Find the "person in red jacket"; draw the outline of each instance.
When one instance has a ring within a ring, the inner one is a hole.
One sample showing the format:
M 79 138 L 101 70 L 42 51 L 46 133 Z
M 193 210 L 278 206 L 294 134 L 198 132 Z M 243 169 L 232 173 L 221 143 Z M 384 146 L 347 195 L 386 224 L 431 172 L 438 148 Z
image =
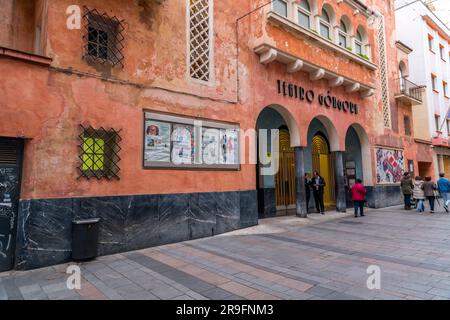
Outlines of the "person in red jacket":
M 365 197 L 367 192 L 365 188 L 362 183 L 362 179 L 357 179 L 355 184 L 353 185 L 351 189 L 352 199 L 354 203 L 354 207 L 355 213 L 354 212 L 355 217 L 358 217 L 358 207 L 360 212 L 360 216 L 364 216 L 364 209 Z

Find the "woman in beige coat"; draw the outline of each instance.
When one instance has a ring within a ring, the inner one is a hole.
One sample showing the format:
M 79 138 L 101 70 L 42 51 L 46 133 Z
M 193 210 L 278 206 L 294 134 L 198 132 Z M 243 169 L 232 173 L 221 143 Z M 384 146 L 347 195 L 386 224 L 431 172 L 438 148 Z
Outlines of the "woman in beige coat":
M 424 206 L 425 194 L 423 188 L 423 186 L 424 182 L 420 176 L 416 176 L 415 178 L 413 192 L 413 198 L 415 199 L 416 203 L 416 207 L 419 212 L 423 212 L 425 210 Z

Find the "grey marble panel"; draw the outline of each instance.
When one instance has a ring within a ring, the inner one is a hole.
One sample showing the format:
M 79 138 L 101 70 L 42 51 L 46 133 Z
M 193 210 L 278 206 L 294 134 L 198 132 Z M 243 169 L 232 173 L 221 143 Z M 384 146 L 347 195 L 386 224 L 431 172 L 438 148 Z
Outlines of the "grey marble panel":
M 244 228 L 256 225 L 258 224 L 258 220 L 257 197 L 257 190 L 250 190 L 248 191 L 242 191 L 239 193 L 240 197 L 240 228 Z
M 189 211 L 189 194 L 170 194 L 166 195 L 159 195 L 159 200 L 158 207 L 160 223 L 159 226 L 160 241 L 162 244 L 171 243 L 189 240 L 189 227 L 188 223 Z
M 258 209 L 258 214 L 260 219 L 262 219 L 276 216 L 276 208 L 275 189 L 273 188 L 266 188 L 262 189 L 258 190 L 259 195 L 258 204 L 259 202 Z
M 74 199 L 75 219 L 100 218 L 100 228 L 98 254 L 101 255 L 106 255 L 121 252 L 126 250 L 125 223 L 128 211 L 128 197 L 98 197 L 94 198 L 84 198 Z
M 403 203 L 403 197 L 399 186 L 377 186 L 373 187 L 369 186 L 371 187 L 366 187 L 367 193 L 366 198 L 368 206 L 372 208 L 382 208 L 392 206 L 399 205 Z
M 189 214 L 188 218 L 189 224 L 189 239 L 196 239 L 204 237 L 213 236 L 216 232 L 216 224 L 217 206 L 216 193 L 195 193 L 189 195 Z
M 223 192 L 219 193 L 216 193 L 217 208 L 216 223 L 216 230 L 217 234 L 228 232 L 234 230 L 239 229 L 240 225 L 240 201 L 239 192 Z
M 39 200 L 21 201 L 19 210 L 17 240 L 16 245 L 16 258 L 15 265 L 16 269 L 22 270 L 62 263 L 69 261 L 71 256 L 72 219 L 73 215 L 72 204 L 72 199 L 52 199 L 50 200 Z
M 160 245 L 159 226 L 158 195 L 143 195 L 141 196 L 132 196 L 128 197 L 128 211 L 125 226 L 126 248 L 128 250 L 134 250 Z

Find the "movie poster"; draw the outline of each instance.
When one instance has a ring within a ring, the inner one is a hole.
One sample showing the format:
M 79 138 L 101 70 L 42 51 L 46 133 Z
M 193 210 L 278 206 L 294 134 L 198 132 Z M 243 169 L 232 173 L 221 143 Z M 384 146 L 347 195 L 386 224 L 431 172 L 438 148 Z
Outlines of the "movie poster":
M 208 165 L 215 164 L 220 164 L 219 160 L 220 154 L 219 148 L 220 130 L 218 129 L 207 128 L 203 128 L 202 133 L 202 153 L 203 163 Z
M 145 161 L 158 162 L 170 162 L 171 135 L 171 124 L 157 121 L 148 120 L 146 121 L 145 136 Z
M 177 164 L 192 164 L 194 161 L 195 152 L 194 139 L 194 127 L 189 125 L 174 124 L 173 128 L 172 137 L 172 163 Z
M 232 165 L 239 164 L 238 157 L 239 154 L 238 149 L 238 131 L 234 129 L 220 129 L 220 164 Z

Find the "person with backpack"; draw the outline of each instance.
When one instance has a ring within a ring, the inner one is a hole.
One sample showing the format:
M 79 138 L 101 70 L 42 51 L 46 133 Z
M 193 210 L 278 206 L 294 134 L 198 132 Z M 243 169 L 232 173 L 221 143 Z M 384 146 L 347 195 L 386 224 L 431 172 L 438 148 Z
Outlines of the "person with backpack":
M 425 181 L 423 185 L 424 194 L 427 199 L 428 199 L 430 207 L 430 213 L 434 213 L 435 193 L 436 188 L 437 190 L 436 184 L 433 182 L 431 177 L 429 176 L 425 178 Z
M 424 206 L 425 194 L 423 188 L 423 186 L 424 182 L 420 176 L 416 176 L 415 179 L 414 183 L 413 196 L 416 201 L 416 207 L 418 211 L 418 212 L 422 212 L 425 210 Z
M 358 216 L 358 209 L 359 207 L 360 217 L 364 216 L 364 209 L 365 197 L 367 192 L 365 188 L 362 183 L 362 179 L 357 179 L 356 182 L 351 188 L 352 199 L 354 203 L 354 215 L 356 219 Z
M 411 197 L 413 193 L 413 191 L 414 185 L 411 177 L 409 172 L 405 172 L 403 177 L 401 181 L 401 189 L 404 196 L 404 206 L 405 210 L 410 210 L 411 208 Z
M 438 190 L 444 202 L 444 208 L 447 213 L 449 212 L 450 196 L 450 183 L 448 179 L 446 178 L 444 173 L 440 173 L 440 178 L 437 183 Z

